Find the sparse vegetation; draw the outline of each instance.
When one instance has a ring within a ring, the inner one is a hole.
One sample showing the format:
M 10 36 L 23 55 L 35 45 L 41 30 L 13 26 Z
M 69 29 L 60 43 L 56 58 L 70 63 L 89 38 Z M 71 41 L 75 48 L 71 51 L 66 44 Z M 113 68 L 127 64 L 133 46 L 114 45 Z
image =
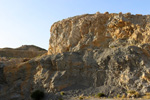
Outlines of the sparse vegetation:
M 31 97 L 33 100 L 40 100 L 44 98 L 44 92 L 40 90 L 34 90 L 36 91 L 32 92 Z
M 81 100 L 85 99 L 84 98 L 83 94 L 79 96 L 79 99 Z
M 134 97 L 138 98 L 140 96 L 139 93 L 139 92 L 133 90 L 129 90 L 128 92 L 127 90 L 128 97 Z
M 115 46 L 108 46 L 111 48 L 115 48 Z
M 60 93 L 62 96 L 65 95 L 64 91 L 61 91 Z
M 79 96 L 79 99 L 82 100 L 84 99 L 83 96 Z
M 117 98 L 120 98 L 120 94 L 117 94 Z
M 38 58 L 42 56 L 42 54 L 40 54 L 36 56 Z
M 10 60 L 14 59 L 14 57 L 8 57 L 9 61 Z
M 121 98 L 124 99 L 126 96 L 124 93 Z
M 99 93 L 95 96 L 100 97 L 105 97 L 105 94 L 103 93 Z
M 30 60 L 29 58 L 24 58 L 22 62 L 26 62 Z
M 149 92 L 145 94 L 146 95 L 142 97 L 145 99 L 150 99 L 150 92 Z

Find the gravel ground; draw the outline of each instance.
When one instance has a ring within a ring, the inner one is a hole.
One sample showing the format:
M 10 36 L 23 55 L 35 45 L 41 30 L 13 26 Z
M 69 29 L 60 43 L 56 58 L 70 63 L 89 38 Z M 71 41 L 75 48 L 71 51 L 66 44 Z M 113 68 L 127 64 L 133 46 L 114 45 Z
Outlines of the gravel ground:
M 134 99 L 130 98 L 124 99 L 118 99 L 120 98 L 116 99 L 106 99 L 94 98 L 90 98 L 88 99 L 82 99 L 85 100 L 150 100 L 150 99 L 142 99 L 144 98 Z M 72 100 L 80 100 L 78 99 L 69 99 Z

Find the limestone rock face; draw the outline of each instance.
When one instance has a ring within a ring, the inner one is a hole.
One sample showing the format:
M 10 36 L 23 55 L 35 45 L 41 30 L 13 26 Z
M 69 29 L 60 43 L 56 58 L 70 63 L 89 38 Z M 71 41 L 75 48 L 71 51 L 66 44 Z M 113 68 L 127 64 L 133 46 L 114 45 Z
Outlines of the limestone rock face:
M 119 14 L 111 13 L 112 14 L 106 13 L 102 14 L 98 12 L 95 14 L 87 14 L 73 17 L 59 21 L 53 24 L 50 30 L 51 34 L 51 38 L 50 38 L 48 54 L 54 54 L 71 51 L 70 52 L 74 51 L 87 49 L 102 48 L 108 48 L 123 45 L 136 45 L 150 42 L 150 37 L 149 39 L 150 33 L 150 15 L 145 15 L 143 16 L 138 14 L 136 15 L 132 15 L 129 13 L 124 14 L 120 13 Z

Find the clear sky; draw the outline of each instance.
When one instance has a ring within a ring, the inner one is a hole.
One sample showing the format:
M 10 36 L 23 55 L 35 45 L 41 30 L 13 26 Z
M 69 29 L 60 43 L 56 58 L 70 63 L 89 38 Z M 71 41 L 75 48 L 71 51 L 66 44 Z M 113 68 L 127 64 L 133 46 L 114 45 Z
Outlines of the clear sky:
M 7 47 L 11 47 L 15 48 L 20 46 L 23 45 L 29 45 L 31 44 L 39 46 L 43 48 L 48 49 L 49 40 L 50 36 L 50 32 L 49 31 L 52 24 L 57 21 L 70 17 L 77 15 L 88 13 L 91 14 L 95 13 L 98 11 L 102 13 L 106 12 L 107 11 L 111 13 L 116 13 L 121 12 L 125 13 L 130 12 L 133 14 L 150 14 L 150 0 L 0 0 L 0 48 Z

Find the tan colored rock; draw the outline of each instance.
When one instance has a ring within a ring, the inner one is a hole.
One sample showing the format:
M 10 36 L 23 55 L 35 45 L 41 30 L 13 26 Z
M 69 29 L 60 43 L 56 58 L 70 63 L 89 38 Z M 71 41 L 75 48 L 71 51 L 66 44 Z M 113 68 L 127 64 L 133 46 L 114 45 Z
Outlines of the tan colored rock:
M 35 90 L 39 89 L 44 91 L 47 97 L 43 100 L 48 100 L 50 99 L 55 100 L 59 100 L 52 97 L 59 96 L 59 92 L 63 91 L 67 92 L 65 96 L 69 95 L 66 100 L 70 100 L 70 99 L 74 94 L 78 95 L 82 94 L 89 95 L 92 93 L 96 94 L 96 91 L 103 92 L 106 94 L 114 91 L 108 96 L 113 96 L 119 93 L 126 93 L 127 90 L 136 90 L 141 93 L 149 91 L 149 65 L 150 67 L 149 60 L 149 56 L 144 55 L 143 49 L 145 50 L 148 44 L 146 44 L 139 47 L 135 46 L 122 46 L 113 48 L 103 49 L 90 49 L 83 51 L 71 52 L 67 52 L 51 55 L 47 55 L 31 59 L 31 60 L 24 62 L 20 59 L 13 59 L 8 61 L 3 68 L 4 69 L 0 68 L 0 72 L 4 72 L 0 74 L 0 85 L 2 85 L 0 93 L 0 97 L 4 100 L 11 100 L 16 94 L 15 100 L 29 100 L 31 93 Z M 146 75 L 141 73 L 145 71 Z M 144 61 L 144 65 L 140 63 Z M 8 96 L 8 94 L 11 95 L 12 96 Z
M 111 14 L 107 13 L 105 14 L 97 13 L 92 15 L 87 14 L 70 18 L 54 23 L 51 28 L 51 34 L 49 50 L 49 55 L 45 55 L 37 57 L 31 59 L 27 58 L 18 58 L 12 59 L 7 61 L 7 59 L 0 62 L 0 98 L 3 100 L 31 100 L 30 96 L 33 91 L 38 89 L 43 90 L 46 96 L 45 96 L 44 100 L 56 100 L 60 99 L 60 91 L 66 91 L 65 95 L 61 96 L 65 100 L 71 100 L 70 98 L 82 95 L 80 94 L 86 95 L 97 94 L 97 92 L 106 94 L 106 96 L 114 97 L 114 95 L 121 94 L 125 94 L 129 90 L 134 90 L 140 93 L 150 92 L 150 62 L 150 41 L 149 36 L 150 20 L 150 16 L 141 16 L 131 15 L 131 13 L 123 14 L 117 14 L 115 13 Z M 23 46 L 23 51 L 34 51 L 37 49 L 29 49 Z
M 150 74 L 148 73 L 143 73 L 141 78 L 144 80 L 145 80 L 150 83 Z
M 131 15 L 131 13 L 122 14 L 121 11 L 119 14 L 113 13 L 114 14 L 110 14 L 107 12 L 103 14 L 98 12 L 95 14 L 87 14 L 73 17 L 59 21 L 53 24 L 50 30 L 51 34 L 51 38 L 50 38 L 48 54 L 55 54 L 69 51 L 73 51 L 82 50 L 90 48 L 94 49 L 95 48 L 101 48 L 99 47 L 105 48 L 109 48 L 109 44 L 115 41 L 120 39 L 126 41 L 125 45 L 136 45 L 150 42 L 150 16 L 148 15 L 140 16 L 142 15 Z

